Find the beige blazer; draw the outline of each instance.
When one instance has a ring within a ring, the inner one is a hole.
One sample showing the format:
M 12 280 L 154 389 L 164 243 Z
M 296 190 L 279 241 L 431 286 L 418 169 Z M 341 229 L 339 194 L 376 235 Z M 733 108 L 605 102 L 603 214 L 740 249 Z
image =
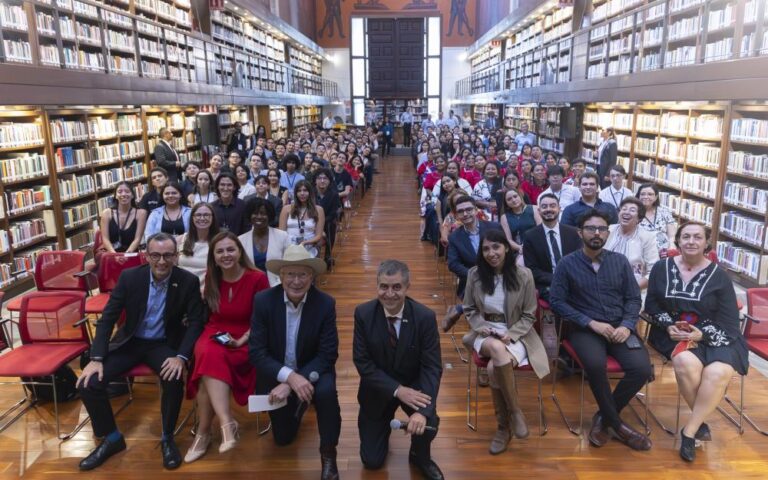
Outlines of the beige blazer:
M 266 261 L 283 258 L 284 251 L 290 244 L 289 238 L 287 232 L 269 226 L 269 232 L 268 247 Z M 243 246 L 247 256 L 253 261 L 253 231 L 250 230 L 238 237 Z M 281 283 L 279 276 L 270 272 L 266 272 L 269 280 L 270 288 Z
M 512 340 L 522 342 L 527 351 L 529 363 L 538 377 L 543 378 L 550 372 L 549 363 L 545 348 L 539 336 L 533 327 L 536 320 L 537 303 L 535 286 L 531 271 L 527 267 L 517 266 L 517 273 L 520 284 L 520 291 L 506 294 L 504 311 L 508 327 L 508 334 Z M 472 345 L 482 329 L 491 325 L 484 319 L 484 294 L 476 267 L 469 269 L 463 304 L 464 312 L 472 330 L 463 339 L 464 345 Z

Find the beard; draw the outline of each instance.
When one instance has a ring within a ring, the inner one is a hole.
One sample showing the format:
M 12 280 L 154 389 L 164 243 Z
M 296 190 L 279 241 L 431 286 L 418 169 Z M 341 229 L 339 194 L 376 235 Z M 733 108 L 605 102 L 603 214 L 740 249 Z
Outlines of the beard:
M 602 249 L 606 242 L 606 241 L 601 238 L 598 237 L 591 240 L 587 242 L 584 242 L 584 245 L 591 250 L 596 251 Z

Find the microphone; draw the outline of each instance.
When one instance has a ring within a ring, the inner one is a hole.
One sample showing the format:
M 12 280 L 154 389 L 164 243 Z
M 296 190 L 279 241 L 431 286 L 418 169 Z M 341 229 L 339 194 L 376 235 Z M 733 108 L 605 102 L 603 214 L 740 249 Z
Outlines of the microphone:
M 406 430 L 408 426 L 408 421 L 402 421 L 397 419 L 393 419 L 390 423 L 390 428 L 393 430 Z M 425 426 L 425 431 L 437 431 L 436 427 L 429 426 Z
M 298 419 L 305 413 L 308 407 L 308 402 L 300 401 L 297 407 L 295 414 L 295 418 Z M 314 385 L 319 379 L 319 374 L 315 371 L 310 372 L 308 380 Z

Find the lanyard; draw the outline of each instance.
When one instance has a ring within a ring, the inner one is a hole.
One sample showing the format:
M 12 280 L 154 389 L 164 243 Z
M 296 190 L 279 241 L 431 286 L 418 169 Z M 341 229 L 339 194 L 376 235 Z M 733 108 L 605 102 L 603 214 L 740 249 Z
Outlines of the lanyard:
M 625 193 L 624 189 L 622 188 L 620 192 L 621 196 L 619 201 L 617 204 L 615 197 L 617 193 L 611 188 L 610 192 L 612 200 L 618 210 L 619 206 L 623 200 Z

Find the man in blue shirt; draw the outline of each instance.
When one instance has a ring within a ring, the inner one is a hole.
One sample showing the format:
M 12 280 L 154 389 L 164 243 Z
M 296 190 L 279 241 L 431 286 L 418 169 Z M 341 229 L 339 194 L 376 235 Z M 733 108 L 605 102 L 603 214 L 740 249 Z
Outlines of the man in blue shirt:
M 160 377 L 162 390 L 161 407 L 162 438 L 161 445 L 164 466 L 168 469 L 179 468 L 181 457 L 173 437 L 184 393 L 183 373 L 186 363 L 191 357 L 195 343 L 203 328 L 204 314 L 198 277 L 175 266 L 177 247 L 174 237 L 163 232 L 149 237 L 147 244 L 147 256 L 149 264 L 123 271 L 97 324 L 90 355 L 90 361 L 83 370 L 77 384 L 84 405 L 92 421 L 94 435 L 103 439 L 98 447 L 79 463 L 80 470 L 91 470 L 101 465 L 110 457 L 126 448 L 125 440 L 117 428 L 109 400 L 107 385 L 138 364 L 146 364 Z M 113 328 L 124 315 L 125 320 L 113 336 Z
M 605 445 L 611 438 L 611 429 L 618 440 L 636 450 L 650 450 L 651 442 L 647 436 L 633 429 L 621 420 L 620 412 L 654 374 L 647 351 L 637 337 L 635 329 L 642 303 L 639 289 L 632 268 L 624 255 L 603 249 L 608 237 L 608 219 L 605 213 L 591 209 L 581 217 L 578 225 L 584 248 L 564 257 L 556 266 L 550 291 L 550 303 L 553 311 L 570 324 L 569 340 L 583 368 L 599 409 L 594 416 L 588 439 L 596 448 Z M 612 393 L 607 374 L 607 356 L 613 357 L 624 371 L 624 375 Z
M 523 145 L 528 144 L 532 146 L 536 144 L 536 137 L 534 133 L 529 132 L 529 127 L 527 123 L 521 123 L 521 132 L 515 136 L 515 141 L 521 149 Z
M 584 172 L 579 179 L 579 187 L 582 198 L 564 209 L 562 214 L 561 223 L 572 226 L 577 226 L 580 218 L 583 214 L 593 209 L 597 210 L 605 214 L 610 224 L 618 223 L 618 213 L 615 207 L 607 202 L 603 202 L 598 196 L 599 177 L 593 172 Z
M 384 122 L 381 128 L 382 136 L 383 134 L 381 149 L 382 157 L 389 155 L 392 144 L 393 137 L 394 131 L 394 125 L 390 120 L 388 116 L 384 117 Z

